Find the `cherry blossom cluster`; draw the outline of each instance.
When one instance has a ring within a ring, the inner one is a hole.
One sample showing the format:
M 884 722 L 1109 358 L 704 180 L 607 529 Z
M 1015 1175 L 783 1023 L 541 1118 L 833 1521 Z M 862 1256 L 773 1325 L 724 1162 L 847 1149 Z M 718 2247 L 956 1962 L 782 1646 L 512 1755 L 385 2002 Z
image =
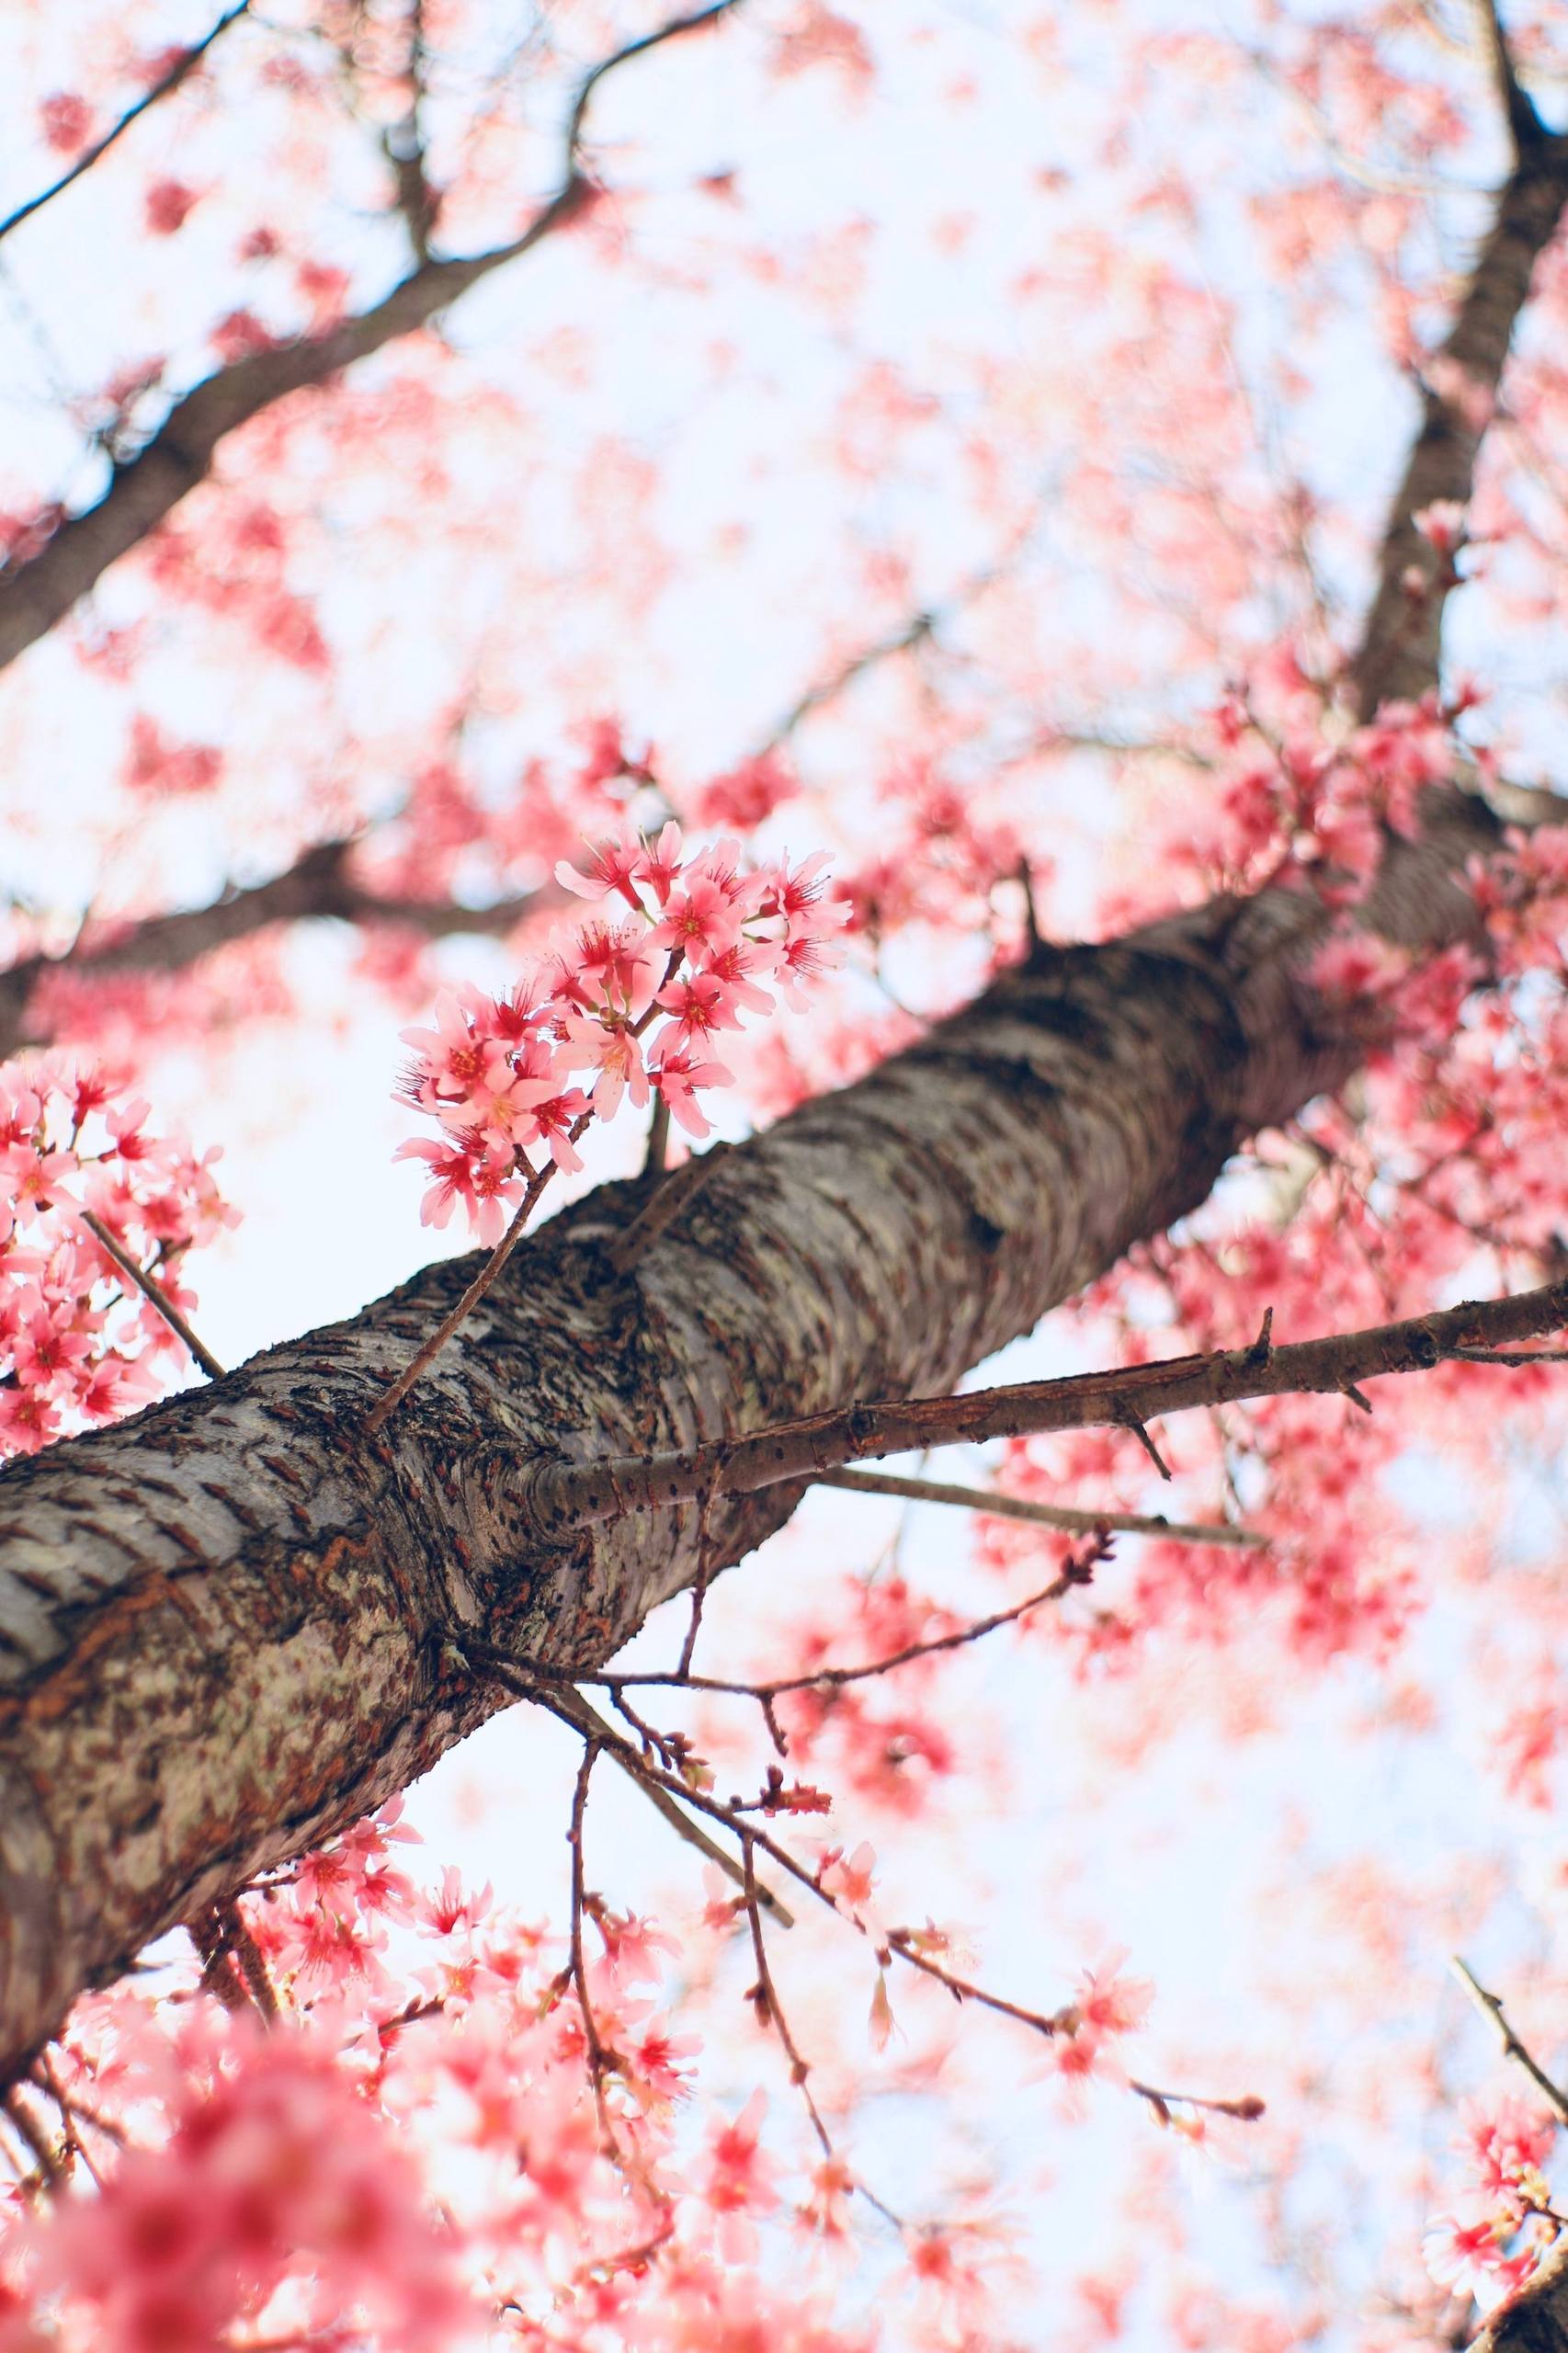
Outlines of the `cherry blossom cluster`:
M 1510 831 L 1506 853 L 1473 866 L 1470 881 L 1503 971 L 1512 973 L 1545 969 L 1561 979 L 1568 978 L 1568 824 Z M 1562 813 L 1568 821 L 1567 801 Z
M 195 1306 L 195 1296 L 178 1279 L 185 1254 L 238 1222 L 238 1212 L 223 1203 L 213 1173 L 218 1147 L 199 1157 L 186 1142 L 148 1131 L 149 1106 L 124 1079 L 103 1068 L 51 1054 L 19 1058 L 0 1066 L 0 1454 L 33 1452 L 61 1434 L 112 1420 L 155 1396 L 170 1360 L 183 1357 L 186 1344 L 82 1220 L 89 1211 L 181 1313 Z
M 1523 2285 L 1555 2240 L 1561 2226 L 1543 2169 L 1553 2151 L 1559 2128 L 1550 2113 L 1512 2094 L 1490 2103 L 1467 2102 L 1454 2146 L 1465 2159 L 1466 2180 L 1453 2211 L 1437 2217 L 1425 2237 L 1423 2251 L 1432 2277 L 1458 2296 L 1474 2295 L 1489 2304 Z
M 585 1898 L 580 1975 L 568 1940 L 503 1911 L 449 1866 L 435 1887 L 420 1889 L 395 1851 L 412 1840 L 397 1802 L 241 1904 L 233 1943 L 160 1998 L 131 1982 L 83 2001 L 41 2077 L 18 2096 L 28 2117 L 70 2126 L 52 2195 L 12 2203 L 0 2236 L 0 2353 L 234 2353 L 259 2344 L 356 2345 L 369 2353 L 462 2353 L 493 2343 L 556 2353 L 695 2352 L 872 2353 L 881 2332 L 842 2316 L 840 2292 L 856 2257 L 846 2220 L 853 2177 L 799 2136 L 770 2147 L 767 2091 L 709 2109 L 692 2080 L 697 2044 L 661 2006 L 660 1981 L 676 1943 L 650 1922 Z M 960 2224 L 905 2230 L 889 2291 L 916 2320 L 914 2341 L 937 2346 L 955 2304 L 983 2305 L 979 2258 Z M 705 1966 L 701 1945 L 746 1938 L 732 1903 L 713 1901 L 682 1963 Z M 1105 1981 L 1085 1983 L 1082 2034 L 1116 2031 L 1126 2004 Z M 863 1849 L 839 1870 L 824 1857 L 823 1878 L 847 1905 L 869 1898 L 869 1854 Z M 790 2286 L 776 2284 L 779 2249 L 789 2249 Z M 241 1988 L 262 1989 L 266 2014 Z
M 565 937 L 505 998 L 470 988 L 437 998 L 436 1025 L 402 1033 L 415 1054 L 399 1097 L 438 1122 L 440 1141 L 410 1140 L 395 1156 L 425 1160 L 431 1178 L 421 1211 L 424 1222 L 443 1227 L 460 1200 L 482 1242 L 495 1244 L 511 1212 L 556 1168 L 580 1169 L 577 1142 L 591 1119 L 610 1120 L 624 1103 L 645 1108 L 654 1094 L 691 1137 L 711 1131 L 699 1097 L 733 1080 L 713 1048 L 747 1014 L 771 1011 L 778 991 L 794 1006 L 838 958 L 833 939 L 847 911 L 825 896 L 825 855 L 745 869 L 738 843 L 728 839 L 689 854 L 673 821 L 652 841 L 631 831 L 597 844 L 580 864 L 559 863 L 557 881 L 606 910 Z
M 1271 883 L 1310 885 L 1329 905 L 1350 906 L 1365 895 L 1378 866 L 1385 828 L 1408 836 L 1417 831 L 1416 806 L 1421 791 L 1452 778 L 1458 749 L 1452 725 L 1473 699 L 1464 692 L 1446 706 L 1434 696 L 1383 704 L 1367 724 L 1355 725 L 1326 700 L 1321 689 L 1298 671 L 1292 691 L 1275 696 L 1276 709 L 1253 689 L 1229 697 L 1211 716 L 1224 773 L 1211 834 L 1203 841 L 1190 837 L 1176 850 L 1182 862 L 1198 866 L 1209 886 L 1247 892 Z

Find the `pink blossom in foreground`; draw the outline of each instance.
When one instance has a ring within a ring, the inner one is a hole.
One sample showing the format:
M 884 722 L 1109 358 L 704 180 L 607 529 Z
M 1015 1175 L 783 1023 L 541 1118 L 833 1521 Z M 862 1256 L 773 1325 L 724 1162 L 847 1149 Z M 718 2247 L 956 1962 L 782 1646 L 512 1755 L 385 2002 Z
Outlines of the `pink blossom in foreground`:
M 494 1246 L 520 1204 L 553 1168 L 574 1172 L 583 1166 L 576 1142 L 591 1119 L 611 1120 L 625 1103 L 642 1110 L 656 1092 L 677 1124 L 695 1140 L 712 1132 L 699 1096 L 733 1083 L 732 1072 L 710 1051 L 712 1036 L 774 1008 L 773 979 L 793 1005 L 839 961 L 834 938 L 850 910 L 825 898 L 825 857 L 746 869 L 734 841 L 688 852 L 673 821 L 652 842 L 630 830 L 591 845 L 576 861 L 560 860 L 556 878 L 573 893 L 599 903 L 620 902 L 631 912 L 612 921 L 597 915 L 561 938 L 504 998 L 472 988 L 438 995 L 433 1022 L 401 1033 L 412 1054 L 397 1097 L 441 1127 L 443 1141 L 410 1140 L 393 1156 L 423 1160 L 430 1172 L 421 1221 L 441 1229 L 460 1204 L 480 1241 Z M 28 1164 L 35 1186 L 51 1178 Z

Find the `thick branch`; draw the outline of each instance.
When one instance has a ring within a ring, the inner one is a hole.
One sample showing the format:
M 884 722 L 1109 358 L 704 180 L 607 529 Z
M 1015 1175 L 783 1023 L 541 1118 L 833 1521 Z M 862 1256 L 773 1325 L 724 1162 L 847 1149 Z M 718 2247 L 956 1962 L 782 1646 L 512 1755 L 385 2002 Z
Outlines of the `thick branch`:
M 1384 528 L 1374 606 L 1346 678 L 1363 715 L 1390 699 L 1416 699 L 1437 686 L 1443 608 L 1458 579 L 1450 562 L 1422 536 L 1413 518 L 1436 501 L 1469 506 L 1478 453 L 1536 264 L 1558 228 L 1568 197 L 1568 137 L 1545 133 L 1528 97 L 1517 94 L 1529 123 L 1510 102 L 1510 127 L 1516 142 L 1516 161 L 1455 317 L 1422 393 L 1423 420 Z M 1499 35 L 1495 53 L 1506 58 Z
M 1278 1347 L 1267 1344 L 957 1395 L 850 1404 L 736 1438 L 654 1456 L 632 1456 L 538 1468 L 529 1480 L 528 1503 L 543 1526 L 579 1525 L 699 1498 L 752 1494 L 774 1484 L 829 1475 L 846 1463 L 892 1453 L 1091 1427 L 1119 1427 L 1140 1432 L 1158 1415 L 1294 1392 L 1349 1395 L 1372 1378 L 1431 1369 L 1445 1360 L 1497 1361 L 1473 1353 L 1557 1331 L 1568 1324 L 1568 1282 L 1357 1332 Z
M 517 237 L 477 255 L 425 261 L 372 308 L 314 336 L 252 354 L 218 371 L 180 400 L 138 455 L 113 469 L 108 488 L 98 504 L 62 525 L 35 556 L 0 567 L 0 667 L 5 666 L 51 629 L 112 563 L 144 539 L 209 473 L 224 438 L 280 400 L 327 380 L 391 342 L 422 328 L 473 285 L 529 251 L 578 217 L 597 193 L 582 163 L 582 142 L 589 97 L 607 75 L 631 58 L 721 18 L 740 0 L 712 0 L 712 5 L 679 17 L 600 62 L 583 78 L 568 117 L 560 184 Z
M 544 1535 L 518 1498 L 566 1447 L 584 1460 L 672 1453 L 839 1407 L 846 1398 L 932 1395 L 1204 1198 L 1240 1142 L 1348 1075 L 1362 1051 L 1297 976 L 1323 917 L 1310 898 L 1277 891 L 1243 904 L 1221 900 L 1104 946 L 1041 953 L 857 1086 L 806 1104 L 767 1134 L 733 1148 L 621 1273 L 610 1251 L 660 1178 L 600 1188 L 528 1241 L 375 1442 L 365 1416 L 475 1271 L 476 1259 L 441 1263 L 369 1309 L 107 1432 L 57 1445 L 0 1476 L 0 2072 L 28 2060 L 81 1988 L 114 1977 L 143 1945 L 401 1790 L 502 1701 L 461 1649 L 472 1638 L 547 1673 L 594 1673 L 658 1603 L 739 1562 L 790 1515 L 800 1491 L 788 1485 Z M 1446 878 L 1472 840 L 1403 845 L 1381 915 L 1444 946 L 1471 910 Z

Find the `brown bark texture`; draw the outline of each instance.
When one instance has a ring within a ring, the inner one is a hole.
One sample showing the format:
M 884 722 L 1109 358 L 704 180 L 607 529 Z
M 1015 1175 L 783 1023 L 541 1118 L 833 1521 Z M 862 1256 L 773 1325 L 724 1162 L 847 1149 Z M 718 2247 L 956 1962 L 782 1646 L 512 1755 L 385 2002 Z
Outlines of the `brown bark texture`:
M 62 1443 L 0 1477 L 0 2070 L 24 2063 L 83 1987 L 112 1979 L 147 1941 L 386 1799 L 506 1699 L 464 1661 L 465 1633 L 550 1669 L 601 1665 L 659 1601 L 742 1559 L 794 1508 L 800 1486 L 653 1511 L 548 1535 L 522 1501 L 530 1465 L 682 1449 L 844 1403 L 949 1390 L 962 1372 L 1204 1198 L 1239 1142 L 1348 1074 L 1362 1046 L 1325 1023 L 1295 969 L 1316 918 L 1310 900 L 1278 892 L 1247 903 L 1219 902 L 1104 947 L 1045 951 L 858 1084 L 813 1102 L 731 1153 L 622 1273 L 614 1240 L 646 1199 L 647 1184 L 603 1188 L 540 1230 L 375 1442 L 363 1437 L 365 1414 L 473 1269 L 472 1259 L 438 1264 L 348 1322 L 313 1334 L 103 1434 Z M 1445 937 L 1453 843 L 1406 849 L 1383 913 L 1409 926 L 1423 896 Z
M 1471 2353 L 1568 2353 L 1568 2244 L 1565 2240 L 1549 2256 L 1521 2291 L 1471 2341 Z
M 790 1515 L 799 1485 L 653 1510 L 551 1533 L 523 1503 L 534 1466 L 681 1449 L 862 1399 L 937 1392 L 1204 1198 L 1240 1142 L 1349 1075 L 1368 1040 L 1312 1000 L 1300 969 L 1322 920 L 1310 898 L 1274 891 L 1248 902 L 1219 901 L 1098 948 L 1046 949 L 881 1068 L 733 1151 L 635 1252 L 615 1246 L 657 1180 L 600 1188 L 521 1247 L 483 1304 L 374 1442 L 363 1435 L 368 1411 L 473 1272 L 473 1260 L 438 1264 L 370 1308 L 103 1434 L 62 1443 L 0 1477 L 0 2079 L 27 2062 L 82 1989 L 112 1980 L 158 1932 L 194 1918 L 402 1788 L 508 1697 L 465 1658 L 465 1638 L 555 1671 L 600 1665 L 658 1602 L 739 1561 Z M 1366 919 L 1391 938 L 1435 949 L 1469 933 L 1474 912 L 1457 876 L 1497 838 L 1490 813 L 1460 792 L 1429 795 L 1420 842 L 1392 841 Z M 303 361 L 271 353 L 193 394 L 106 501 L 121 550 L 197 478 L 245 400 Z M 109 561 L 97 527 L 69 526 L 16 582 L 27 642 Z M 1408 523 L 1408 481 L 1388 527 L 1394 554 Z M 1510 325 L 1529 274 L 1508 277 Z

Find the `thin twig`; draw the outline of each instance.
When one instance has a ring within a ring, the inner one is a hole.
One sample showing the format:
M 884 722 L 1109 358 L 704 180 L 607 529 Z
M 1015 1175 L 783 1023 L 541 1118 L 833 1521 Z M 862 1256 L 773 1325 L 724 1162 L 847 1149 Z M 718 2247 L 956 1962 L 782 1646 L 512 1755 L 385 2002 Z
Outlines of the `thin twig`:
M 571 1853 L 569 1970 L 580 2010 L 593 2092 L 605 2153 L 619 2168 L 622 2153 L 608 2113 L 603 2082 L 614 2064 L 614 2055 L 600 2037 L 588 1991 L 583 1934 L 585 1903 L 583 1837 L 587 1796 L 594 1765 L 601 1745 L 597 1737 L 590 1735 L 585 1741 L 583 1759 L 577 1774 L 567 1838 Z
M 1249 2122 L 1258 2120 L 1266 2112 L 1265 2102 L 1252 2094 L 1231 2099 L 1204 2097 L 1199 2096 L 1158 2089 L 1135 2079 L 1130 2079 L 1128 2088 L 1151 2105 L 1163 2123 L 1171 2121 L 1169 2111 L 1173 2105 L 1199 2109 Z
M 774 2028 L 790 2061 L 791 2081 L 799 2090 L 823 2153 L 832 2161 L 836 2154 L 808 2083 L 810 2068 L 794 2040 L 779 2001 L 767 1960 L 760 1904 L 760 1893 L 755 1871 L 755 1846 L 750 1831 L 741 1830 L 739 1836 L 743 1861 L 742 1882 L 758 1980 L 751 1996 L 760 2022 Z
M 644 1155 L 643 1174 L 662 1172 L 666 1168 L 670 1121 L 668 1100 L 661 1094 L 655 1097 L 651 1118 Z
M 626 1228 L 608 1245 L 606 1254 L 618 1272 L 625 1273 L 666 1230 L 705 1184 L 732 1148 L 721 1141 L 666 1176 Z M 660 1097 L 660 1107 L 665 1110 L 667 1133 L 667 1108 Z M 662 1167 L 662 1159 L 650 1165 Z
M 573 1678 L 579 1682 L 613 1684 L 617 1690 L 626 1686 L 675 1688 L 750 1698 L 766 1707 L 778 1698 L 798 1691 L 837 1687 L 874 1678 L 916 1661 L 967 1646 L 1092 1581 L 1093 1552 L 1079 1561 L 1069 1562 L 1052 1583 L 1006 1609 L 967 1623 L 949 1634 L 915 1642 L 879 1659 L 848 1666 L 822 1668 L 800 1676 L 756 1683 L 705 1677 L 680 1670 L 671 1673 L 650 1671 L 599 1677 L 586 1676 Z
M 625 1750 L 618 1745 L 605 1751 L 657 1812 L 684 1840 L 738 1885 L 744 1885 L 744 1874 L 735 1859 L 718 1845 L 661 1786 L 633 1762 Z M 585 1738 L 597 1738 L 612 1730 L 596 1710 L 578 1694 L 563 1688 L 559 1694 L 563 1711 L 572 1714 Z M 758 1898 L 786 1929 L 794 1925 L 793 1915 L 766 1885 L 758 1888 Z
M 1267 1549 L 1271 1540 L 1264 1533 L 1229 1523 L 1188 1523 L 1168 1520 L 1162 1516 L 1072 1507 L 1016 1497 L 960 1484 L 846 1469 L 825 1472 L 813 1483 L 855 1492 L 875 1494 L 970 1509 L 981 1516 L 1039 1525 L 1072 1534 L 1091 1535 L 1102 1530 L 1226 1547 Z
M 846 1906 L 778 1840 L 753 1824 L 738 1821 L 733 1808 L 699 1790 L 691 1790 L 640 1757 L 639 1768 L 714 1822 L 744 1847 L 754 1846 L 826 1908 L 875 1947 L 882 1962 L 893 1956 L 943 1986 L 959 2001 L 968 2000 L 1021 2024 L 1047 2039 L 1074 2030 L 1074 2006 L 1050 2015 L 1028 2009 L 958 1975 L 920 1950 L 915 1932 L 899 1927 L 887 1932 L 885 1942 L 854 1910 Z M 531 1671 L 487 1645 L 474 1641 L 462 1646 L 506 1688 L 520 1699 L 531 1700 L 578 1730 L 556 1691 Z M 631 1745 L 607 1725 L 593 1745 L 607 1751 Z M 1261 2105 L 1244 2101 L 1233 2104 L 1225 2112 L 1260 2115 Z M 1169 2094 L 1171 2100 L 1187 2100 L 1187 2095 Z M 580 1773 L 579 1796 L 585 1785 Z
M 710 1575 L 706 1545 L 699 1548 L 697 1572 L 691 1587 L 691 1608 L 677 1671 L 677 1679 L 685 1681 L 688 1677 L 702 1620 Z
M 1026 855 L 1021 857 L 1016 873 L 1016 878 L 1021 889 L 1024 904 L 1027 952 L 1032 958 L 1044 945 L 1035 901 L 1029 859 Z
M 122 1273 L 144 1295 L 180 1340 L 201 1370 L 212 1380 L 222 1379 L 225 1369 L 199 1339 L 185 1317 L 148 1270 L 142 1268 L 96 1213 L 84 1208 L 77 1211 L 78 1216 Z
M 496 1281 L 520 1239 L 528 1219 L 557 1171 L 556 1162 L 549 1157 L 530 1176 L 520 1202 L 505 1233 L 457 1302 L 422 1345 L 365 1419 L 365 1434 L 373 1437 L 415 1385 L 421 1375 Z M 581 1114 L 569 1130 L 569 1140 L 574 1144 L 593 1117 L 591 1109 Z
M 15 2130 L 34 2155 L 43 2185 L 51 2192 L 58 2189 L 66 2178 L 66 2168 L 60 2152 L 13 2086 L 0 2099 L 0 2106 Z
M 740 0 L 711 0 L 711 4 L 667 20 L 651 32 L 628 42 L 590 70 L 581 81 L 567 122 L 564 142 L 568 168 L 580 166 L 584 130 L 589 104 L 599 82 L 626 63 L 667 42 L 714 24 L 740 5 Z
M 0 241 L 90 170 L 146 110 L 181 85 L 224 31 L 248 12 L 252 0 L 238 0 L 194 46 L 180 52 L 157 82 L 149 86 L 102 137 L 85 149 L 69 168 L 49 187 L 23 203 L 0 221 Z
M 40 2054 L 28 2079 L 48 2097 L 60 2115 L 63 2165 L 66 2174 L 78 2161 L 97 2188 L 102 2190 L 104 2181 L 76 2129 L 76 2109 L 58 2080 L 45 2052 Z
M 1170 1483 L 1174 1475 L 1161 1455 L 1142 1420 L 1135 1415 L 1130 1415 L 1123 1424 L 1136 1438 L 1153 1463 L 1163 1481 Z
M 424 80 L 425 51 L 423 0 L 411 0 L 408 15 L 408 108 L 401 120 L 381 130 L 380 143 L 383 158 L 393 176 L 399 210 L 402 214 L 415 260 L 422 265 L 430 259 L 430 235 L 440 210 L 440 198 L 428 180 L 421 113 L 425 94 Z
M 1568 2125 L 1568 2096 L 1541 2068 L 1508 2023 L 1501 1998 L 1483 1989 L 1460 1956 L 1450 1956 L 1449 1967 L 1475 2007 L 1490 2020 L 1500 2040 L 1505 2056 L 1517 2063 L 1534 2083 L 1561 2122 Z

